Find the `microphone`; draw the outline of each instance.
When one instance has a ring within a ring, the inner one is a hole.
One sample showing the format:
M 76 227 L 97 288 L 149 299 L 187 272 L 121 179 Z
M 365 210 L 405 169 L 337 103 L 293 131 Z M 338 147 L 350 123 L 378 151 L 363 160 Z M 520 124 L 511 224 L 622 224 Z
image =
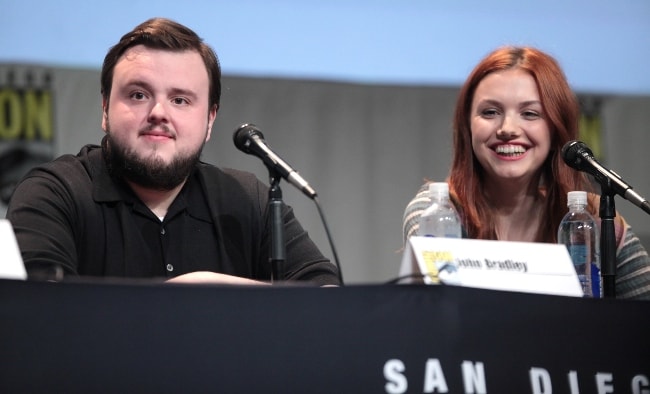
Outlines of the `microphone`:
M 314 189 L 290 166 L 271 150 L 265 141 L 263 135 L 256 125 L 252 124 L 241 124 L 235 131 L 233 135 L 234 144 L 237 148 L 245 153 L 254 155 L 262 160 L 269 170 L 275 171 L 310 198 L 314 199 L 317 195 Z
M 602 185 L 607 182 L 615 192 L 639 207 L 647 213 L 650 213 L 650 203 L 644 198 L 634 191 L 630 185 L 623 181 L 621 177 L 613 171 L 609 170 L 601 165 L 594 157 L 592 151 L 588 148 L 586 144 L 580 141 L 571 141 L 563 146 L 561 153 L 566 164 L 573 168 L 593 175 Z

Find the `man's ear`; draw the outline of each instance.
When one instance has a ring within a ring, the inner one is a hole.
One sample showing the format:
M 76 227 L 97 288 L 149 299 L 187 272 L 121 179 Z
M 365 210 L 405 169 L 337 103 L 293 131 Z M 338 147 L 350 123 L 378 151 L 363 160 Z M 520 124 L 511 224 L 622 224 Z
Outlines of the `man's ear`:
M 210 140 L 211 134 L 213 124 L 216 118 L 217 113 L 219 108 L 218 104 L 215 104 L 210 110 L 208 116 L 208 125 L 207 129 L 206 142 Z
M 108 103 L 107 99 L 103 96 L 102 97 L 102 129 L 106 132 L 107 132 L 108 120 Z

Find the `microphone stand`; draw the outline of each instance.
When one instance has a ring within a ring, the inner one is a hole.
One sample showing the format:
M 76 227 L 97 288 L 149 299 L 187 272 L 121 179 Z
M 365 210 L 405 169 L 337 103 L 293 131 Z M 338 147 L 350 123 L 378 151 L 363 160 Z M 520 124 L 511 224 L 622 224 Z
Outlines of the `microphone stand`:
M 281 267 L 286 259 L 286 250 L 284 232 L 284 225 L 282 215 L 282 192 L 279 184 L 282 177 L 274 170 L 269 168 L 270 187 L 269 192 L 268 208 L 271 224 L 271 253 L 269 258 L 272 270 L 272 275 L 271 279 L 273 283 L 278 282 L 282 280 Z
M 615 298 L 616 260 L 616 238 L 614 221 L 615 215 L 615 204 L 614 197 L 615 193 L 611 186 L 611 181 L 608 179 L 603 179 L 601 183 L 601 195 L 599 213 L 601 220 L 601 237 L 600 241 L 601 257 L 601 273 L 603 288 L 603 298 Z

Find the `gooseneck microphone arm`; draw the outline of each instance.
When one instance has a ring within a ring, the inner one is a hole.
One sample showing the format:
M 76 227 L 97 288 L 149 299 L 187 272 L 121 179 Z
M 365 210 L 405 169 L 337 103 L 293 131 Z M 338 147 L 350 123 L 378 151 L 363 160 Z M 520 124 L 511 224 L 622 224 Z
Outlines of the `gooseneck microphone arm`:
M 650 214 L 650 205 L 647 200 L 639 195 L 615 173 L 605 168 L 595 159 L 591 150 L 582 141 L 571 141 L 562 148 L 562 157 L 566 164 L 575 169 L 591 174 L 597 180 L 601 187 L 601 194 L 599 212 L 601 223 L 600 249 L 601 255 L 601 274 L 603 286 L 603 297 L 608 298 L 614 298 L 616 293 L 615 287 L 616 271 L 616 239 L 614 219 L 616 214 L 614 197 L 617 193 Z
M 282 280 L 280 267 L 286 258 L 286 250 L 284 234 L 284 224 L 282 220 L 282 194 L 279 184 L 281 177 L 285 179 L 314 201 L 326 232 L 333 255 L 333 259 L 337 269 L 340 284 L 344 285 L 341 267 L 333 240 L 315 190 L 292 168 L 276 154 L 267 145 L 261 132 L 255 124 L 242 124 L 234 131 L 233 138 L 235 146 L 244 153 L 255 155 L 261 159 L 269 171 L 270 184 L 268 205 L 270 214 L 272 238 L 271 251 L 271 257 L 272 273 L 274 280 Z
M 626 199 L 639 207 L 650 215 L 650 203 L 643 197 L 636 193 L 630 185 L 623 181 L 621 177 L 613 171 L 609 170 L 603 166 L 595 159 L 593 154 L 586 144 L 580 141 L 569 141 L 562 149 L 562 157 L 567 165 L 573 168 L 591 174 L 601 185 L 606 185 L 608 189 Z
M 317 194 L 313 188 L 290 166 L 276 154 L 272 151 L 265 141 L 262 132 L 253 124 L 243 124 L 234 132 L 233 139 L 236 147 L 245 153 L 251 154 L 260 158 L 269 170 L 280 175 L 300 190 L 311 199 L 315 198 Z

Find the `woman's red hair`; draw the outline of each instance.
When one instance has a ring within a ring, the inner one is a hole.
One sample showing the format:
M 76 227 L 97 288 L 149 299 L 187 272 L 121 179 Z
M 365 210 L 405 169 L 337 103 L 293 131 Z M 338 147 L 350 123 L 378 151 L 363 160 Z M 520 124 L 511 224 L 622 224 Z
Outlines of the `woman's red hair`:
M 587 190 L 589 184 L 583 174 L 568 167 L 561 158 L 561 148 L 568 142 L 578 138 L 579 104 L 566 79 L 562 70 L 554 58 L 538 49 L 527 47 L 504 47 L 493 51 L 478 64 L 471 73 L 462 87 L 457 100 L 454 118 L 453 157 L 449 178 L 450 190 L 462 214 L 465 227 L 470 238 L 481 239 L 496 239 L 496 235 L 493 209 L 483 192 L 484 172 L 473 153 L 470 127 L 471 105 L 476 88 L 483 78 L 492 73 L 516 68 L 527 71 L 534 79 L 538 89 L 545 117 L 551 133 L 551 150 L 541 169 L 542 188 L 539 193 L 544 205 L 542 218 L 536 241 L 541 242 L 556 242 L 558 226 L 567 209 L 567 192 L 574 190 Z

